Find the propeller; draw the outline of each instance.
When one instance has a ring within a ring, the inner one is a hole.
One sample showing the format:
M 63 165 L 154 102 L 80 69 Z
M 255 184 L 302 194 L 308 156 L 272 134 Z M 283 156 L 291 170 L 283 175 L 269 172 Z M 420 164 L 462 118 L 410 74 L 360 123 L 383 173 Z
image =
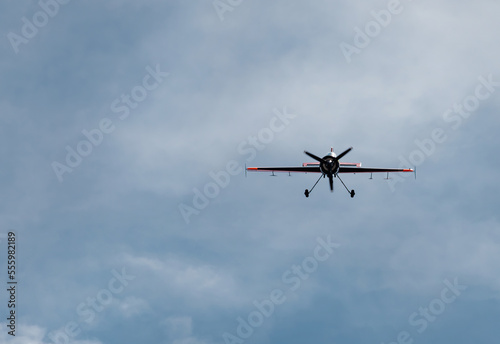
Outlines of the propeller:
M 316 160 L 320 162 L 325 162 L 325 160 L 324 159 L 317 156 L 307 151 L 304 151 L 305 154 Z M 340 154 L 336 157 L 334 157 L 334 160 L 338 161 L 353 149 L 351 146 L 350 148 L 349 148 Z
M 309 152 L 305 151 L 304 152 L 305 154 L 316 160 L 320 162 L 324 162 L 325 161 L 321 158 Z
M 353 149 L 354 148 L 350 147 L 335 158 L 338 161 L 339 160 Z

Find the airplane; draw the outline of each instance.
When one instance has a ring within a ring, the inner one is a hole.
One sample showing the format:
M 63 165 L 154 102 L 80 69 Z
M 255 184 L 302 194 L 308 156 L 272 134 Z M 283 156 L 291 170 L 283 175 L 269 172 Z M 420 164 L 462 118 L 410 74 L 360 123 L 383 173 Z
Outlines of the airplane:
M 367 168 L 361 167 L 361 163 L 350 163 L 340 162 L 341 157 L 342 158 L 354 148 L 350 147 L 337 156 L 332 147 L 330 152 L 322 158 L 319 157 L 307 151 L 304 151 L 305 154 L 317 161 L 318 162 L 307 163 L 303 163 L 303 165 L 298 167 L 250 167 L 246 168 L 246 171 L 268 171 L 272 172 L 272 176 L 275 176 L 274 172 L 288 172 L 290 176 L 290 172 L 316 173 L 320 173 L 322 174 L 310 190 L 306 189 L 304 193 L 307 198 L 321 178 L 328 176 L 331 193 L 334 189 L 333 182 L 334 177 L 338 178 L 342 183 L 352 198 L 356 195 L 354 190 L 349 190 L 340 177 L 340 173 L 370 173 L 371 175 L 370 179 L 372 179 L 372 174 L 375 173 L 383 172 L 387 173 L 387 179 L 389 179 L 389 172 L 414 172 L 416 177 L 416 169 L 388 168 Z

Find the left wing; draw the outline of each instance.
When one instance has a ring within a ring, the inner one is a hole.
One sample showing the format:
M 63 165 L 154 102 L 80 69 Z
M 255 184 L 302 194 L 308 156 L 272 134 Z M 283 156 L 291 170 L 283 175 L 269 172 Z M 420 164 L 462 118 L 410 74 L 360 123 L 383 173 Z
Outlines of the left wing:
M 264 172 L 262 171 L 279 172 L 293 172 L 314 173 L 321 173 L 321 171 L 319 165 L 317 166 L 313 166 L 291 167 L 249 167 L 248 166 L 247 171 L 259 171 Z
M 338 174 L 339 173 L 368 173 L 389 172 L 414 172 L 414 170 L 412 169 L 390 168 L 374 168 L 354 167 L 340 166 Z

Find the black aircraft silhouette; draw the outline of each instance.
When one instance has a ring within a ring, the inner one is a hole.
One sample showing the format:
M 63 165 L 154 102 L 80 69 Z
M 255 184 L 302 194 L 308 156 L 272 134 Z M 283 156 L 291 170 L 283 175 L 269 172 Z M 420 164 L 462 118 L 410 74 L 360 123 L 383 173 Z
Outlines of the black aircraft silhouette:
M 328 177 L 329 181 L 330 189 L 333 193 L 334 188 L 333 181 L 334 176 L 340 180 L 352 198 L 355 194 L 355 190 L 349 190 L 342 180 L 339 175 L 341 173 L 374 173 L 387 172 L 387 179 L 390 172 L 415 172 L 415 169 L 387 168 L 367 168 L 361 167 L 361 163 L 345 163 L 338 161 L 353 149 L 351 147 L 346 150 L 337 156 L 334 152 L 332 147 L 330 152 L 322 158 L 319 157 L 309 152 L 304 151 L 305 154 L 317 161 L 318 162 L 307 163 L 303 163 L 303 165 L 298 167 L 249 167 L 245 169 L 248 171 L 271 171 L 273 176 L 275 172 L 287 172 L 320 173 L 322 174 L 310 190 L 306 189 L 304 193 L 307 198 L 321 178 Z

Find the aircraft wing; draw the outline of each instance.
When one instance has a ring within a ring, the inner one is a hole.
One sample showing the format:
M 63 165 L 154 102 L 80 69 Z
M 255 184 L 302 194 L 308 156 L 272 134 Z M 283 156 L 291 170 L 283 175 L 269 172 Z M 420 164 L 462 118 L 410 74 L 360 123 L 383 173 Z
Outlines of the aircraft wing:
M 340 166 L 338 174 L 339 173 L 368 173 L 389 172 L 414 172 L 414 170 L 412 169 L 390 168 L 374 168 L 356 167 Z
M 247 171 L 268 172 L 291 172 L 314 173 L 321 173 L 319 165 L 311 165 L 307 164 L 307 166 L 295 167 L 247 167 Z M 397 172 L 414 172 L 414 169 L 388 168 L 373 168 L 357 167 L 345 166 L 341 165 L 339 169 L 339 173 L 374 173 Z
M 321 171 L 319 165 L 317 166 L 313 166 L 291 167 L 249 167 L 248 166 L 247 171 L 257 171 L 264 172 L 262 171 L 273 172 L 293 172 L 314 173 L 321 173 Z

